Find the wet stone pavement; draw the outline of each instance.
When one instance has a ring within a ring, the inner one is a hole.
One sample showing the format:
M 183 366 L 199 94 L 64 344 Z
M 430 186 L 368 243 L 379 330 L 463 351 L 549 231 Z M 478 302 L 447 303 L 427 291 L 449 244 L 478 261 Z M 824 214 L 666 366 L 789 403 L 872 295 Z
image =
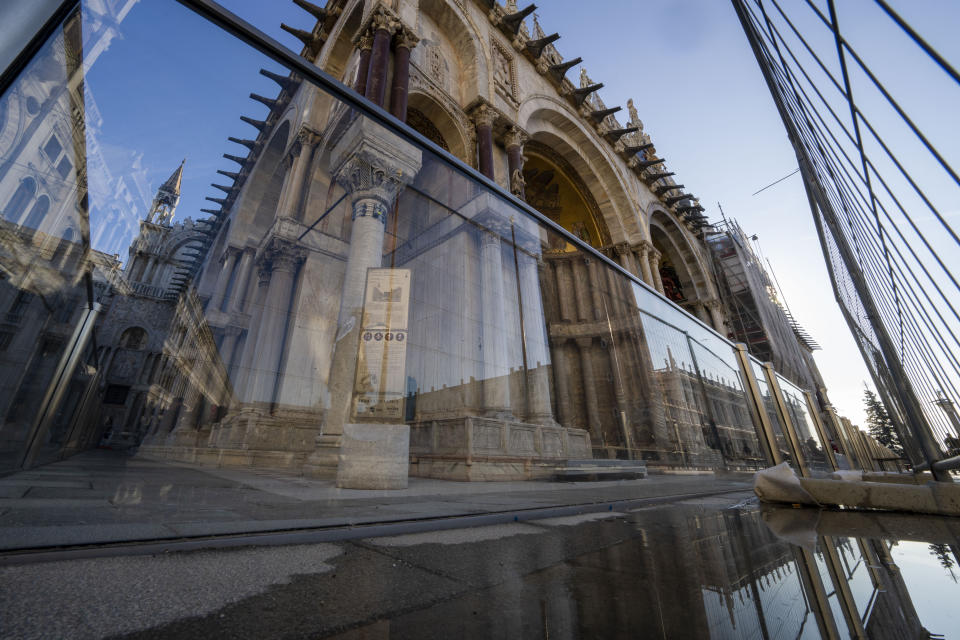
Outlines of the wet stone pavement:
M 750 488 L 750 475 L 651 476 L 645 479 L 581 483 L 521 482 L 469 483 L 412 478 L 408 489 L 400 491 L 337 490 L 331 481 L 308 479 L 279 472 L 218 469 L 141 459 L 110 451 L 92 451 L 55 463 L 0 478 L 0 550 L 152 540 L 346 526 L 527 511 L 533 509 L 582 504 L 586 510 L 602 503 L 743 490 Z
M 4 612 L 4 636 L 22 638 L 336 638 L 353 640 L 379 638 L 771 638 L 824 637 L 921 638 L 957 632 L 948 603 L 960 601 L 960 589 L 927 543 L 836 535 L 845 522 L 831 518 L 831 536 L 807 527 L 818 513 L 807 510 L 762 510 L 748 492 L 684 500 L 632 510 L 530 520 L 523 522 L 328 543 L 60 561 L 0 567 L 0 607 Z M 958 534 L 957 522 L 929 518 L 918 523 L 949 537 Z M 857 519 L 859 533 L 885 530 L 881 520 Z M 807 541 L 797 546 L 784 541 L 783 536 Z

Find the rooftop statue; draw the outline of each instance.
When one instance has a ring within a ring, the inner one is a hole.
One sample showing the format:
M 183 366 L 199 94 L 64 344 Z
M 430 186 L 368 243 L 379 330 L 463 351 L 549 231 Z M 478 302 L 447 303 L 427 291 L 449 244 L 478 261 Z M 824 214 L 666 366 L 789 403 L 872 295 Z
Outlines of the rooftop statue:
M 638 127 L 642 132 L 643 128 L 643 124 L 638 115 L 637 109 L 634 105 L 633 98 L 627 100 L 627 106 L 630 118 L 629 119 L 629 125 Z

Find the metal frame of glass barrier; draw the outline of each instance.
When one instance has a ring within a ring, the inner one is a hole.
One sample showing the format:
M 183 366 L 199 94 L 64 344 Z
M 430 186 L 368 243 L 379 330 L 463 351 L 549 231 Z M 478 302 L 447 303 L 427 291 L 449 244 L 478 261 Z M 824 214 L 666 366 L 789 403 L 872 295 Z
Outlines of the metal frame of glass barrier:
M 830 422 L 833 432 L 836 436 L 838 446 L 850 465 L 851 469 L 856 468 L 862 468 L 859 458 L 856 457 L 855 452 L 849 441 L 838 416 L 835 410 L 831 405 L 826 405 L 825 410 Z
M 793 422 L 787 409 L 782 389 L 779 384 L 778 376 L 771 363 L 767 362 L 762 364 L 767 383 L 773 394 L 774 402 L 780 422 L 783 428 L 799 473 L 804 477 L 809 477 L 806 460 L 802 452 Z
M 765 450 L 768 459 L 774 466 L 784 462 L 777 445 L 773 427 L 768 416 L 762 395 L 753 372 L 747 347 L 742 343 L 736 343 L 734 346 L 737 359 L 745 385 L 749 401 L 749 406 L 753 420 L 757 427 L 758 437 Z
M 826 458 L 834 471 L 840 469 L 835 458 L 832 446 L 823 424 L 817 407 L 817 403 L 816 399 L 811 391 L 807 390 L 803 392 L 807 403 L 808 412 L 823 446 Z
M 867 638 L 851 591 L 850 586 L 843 571 L 835 540 L 832 536 L 820 536 L 819 541 L 825 564 L 827 568 L 846 623 L 851 638 Z
M 46 392 L 37 410 L 27 438 L 23 453 L 18 465 L 21 469 L 30 468 L 38 457 L 45 437 L 48 432 L 76 368 L 91 338 L 101 306 L 95 302 L 92 308 L 86 309 L 78 322 L 69 342 L 58 363 Z
M 840 420 L 847 435 L 848 440 L 852 443 L 857 452 L 860 462 L 860 469 L 866 472 L 876 471 L 877 467 L 869 450 L 868 444 L 864 441 L 862 432 L 855 428 L 850 421 L 846 418 L 841 417 Z

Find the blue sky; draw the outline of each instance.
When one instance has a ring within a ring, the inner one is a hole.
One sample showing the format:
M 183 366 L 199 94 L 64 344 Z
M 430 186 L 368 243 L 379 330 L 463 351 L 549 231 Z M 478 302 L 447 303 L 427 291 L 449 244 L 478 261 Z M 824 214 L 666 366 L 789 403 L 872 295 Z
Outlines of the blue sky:
M 701 200 L 711 218 L 720 219 L 719 205 L 750 234 L 757 234 L 760 251 L 772 264 L 786 300 L 797 319 L 824 348 L 816 357 L 836 407 L 855 421 L 863 421 L 861 400 L 866 371 L 833 298 L 799 173 L 756 196 L 750 194 L 794 171 L 797 161 L 730 3 L 723 0 L 679 0 L 648 2 L 612 0 L 586 5 L 580 0 L 541 1 L 538 15 L 545 32 L 562 34 L 556 46 L 567 59 L 581 56 L 592 80 L 606 84 L 600 95 L 608 106 L 623 105 L 632 97 L 646 128 L 671 171 Z M 245 155 L 245 149 L 226 141 L 227 136 L 254 137 L 255 131 L 238 119 L 241 114 L 261 119 L 267 108 L 247 98 L 250 91 L 273 97 L 278 87 L 257 73 L 259 67 L 280 70 L 260 55 L 199 19 L 175 2 L 140 1 L 122 24 L 127 37 L 114 42 L 89 73 L 88 84 L 97 98 L 105 121 L 102 139 L 107 144 L 134 144 L 143 153 L 152 189 L 157 187 L 186 155 L 187 161 L 179 218 L 198 217 L 200 207 L 215 207 L 202 198 L 219 194 L 207 184 L 220 180 L 215 169 L 236 170 L 221 154 Z M 959 134 L 949 116 L 956 113 L 960 96 L 929 82 L 922 61 L 868 0 L 847 0 L 841 4 L 840 19 L 854 45 L 868 51 L 884 74 L 883 80 L 908 96 L 904 104 L 955 158 L 960 151 Z M 946 0 L 927 0 L 898 8 L 955 65 L 960 59 L 960 44 L 953 33 L 960 22 L 960 4 Z M 226 0 L 222 4 L 298 52 L 301 43 L 279 28 L 280 21 L 307 30 L 313 18 L 291 3 L 280 1 Z M 957 216 L 960 204 L 944 189 L 943 208 Z M 867 88 L 855 79 L 855 90 L 871 105 Z

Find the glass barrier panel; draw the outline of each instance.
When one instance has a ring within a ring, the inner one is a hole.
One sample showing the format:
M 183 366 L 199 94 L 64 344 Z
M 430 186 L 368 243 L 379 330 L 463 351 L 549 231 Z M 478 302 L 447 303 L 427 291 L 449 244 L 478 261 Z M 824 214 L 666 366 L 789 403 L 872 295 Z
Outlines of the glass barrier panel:
M 45 529 L 56 545 L 315 526 L 327 509 L 329 494 L 268 495 L 266 474 L 327 481 L 327 488 L 397 488 L 412 478 L 473 481 L 549 479 L 570 460 L 613 459 L 703 471 L 753 468 L 763 463 L 731 345 L 704 325 L 457 167 L 412 138 L 387 129 L 176 3 L 82 3 L 0 101 L 0 270 L 0 417 L 0 473 L 10 494 L 58 500 L 49 520 L 90 525 Z M 523 179 L 526 201 L 609 258 L 615 254 L 604 226 L 550 146 L 549 133 L 527 140 Z M 465 162 L 474 162 L 476 123 L 450 115 L 415 92 L 406 116 L 413 130 Z M 322 66 L 354 79 L 361 55 L 351 41 L 353 15 L 331 33 Z M 10 522 L 38 523 L 28 500 L 10 506 Z M 3 541 L 13 547 L 34 544 L 25 530 Z M 37 487 L 39 466 L 60 485 Z M 427 80 L 413 64 L 411 84 Z
M 809 468 L 816 471 L 831 473 L 832 469 L 826 457 L 826 453 L 810 416 L 805 396 L 802 390 L 779 374 L 776 375 L 784 397 L 784 401 L 799 440 L 803 455 Z
M 741 379 L 733 350 L 727 345 L 719 345 L 725 349 L 718 353 L 707 347 L 697 340 L 690 338 L 690 346 L 696 362 L 699 382 L 706 398 L 705 404 L 707 408 L 712 431 L 717 439 L 729 466 L 740 469 L 757 469 L 768 467 L 747 402 L 745 387 Z
M 782 458 L 792 467 L 796 468 L 789 442 L 785 434 L 783 425 L 777 411 L 774 396 L 769 384 L 767 383 L 764 369 L 760 362 L 751 356 L 750 361 L 755 379 L 761 394 L 768 418 L 773 429 L 775 439 Z
M 723 454 L 718 426 L 709 417 L 704 391 L 686 333 L 675 326 L 641 311 L 639 315 L 642 322 L 652 368 L 652 376 L 657 394 L 662 400 L 664 427 L 658 446 L 661 456 L 676 465 L 718 468 L 723 466 Z M 638 298 L 648 293 L 645 289 L 635 286 Z
M 88 130 L 83 116 L 86 94 L 80 53 L 86 45 L 80 12 L 74 12 L 50 38 L 0 100 L 0 364 L 5 372 L 0 383 L 0 473 L 22 466 L 39 428 L 37 408 L 46 406 L 46 395 L 89 299 L 84 274 L 89 263 L 100 263 L 99 256 L 91 251 L 87 184 Z M 59 442 L 65 436 L 61 419 L 47 435 L 49 442 Z M 68 405 L 77 399 L 72 391 L 67 398 Z

